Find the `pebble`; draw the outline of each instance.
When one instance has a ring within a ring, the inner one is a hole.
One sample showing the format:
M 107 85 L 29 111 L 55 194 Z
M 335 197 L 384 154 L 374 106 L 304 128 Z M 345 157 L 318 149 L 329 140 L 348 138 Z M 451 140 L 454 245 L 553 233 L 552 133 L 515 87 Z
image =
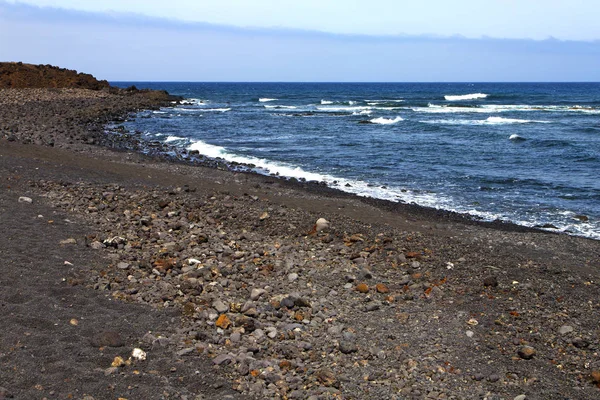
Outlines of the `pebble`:
M 297 280 L 298 278 L 298 274 L 296 273 L 291 273 L 287 276 L 289 282 L 293 282 Z
M 574 328 L 572 326 L 566 325 L 564 325 L 559 328 L 559 332 L 562 336 L 563 335 L 573 332 Z
M 369 292 L 369 288 L 367 284 L 365 283 L 358 283 L 360 284 L 356 285 L 355 290 L 361 293 L 367 293 Z
M 339 342 L 339 350 L 344 354 L 348 354 L 353 353 L 358 351 L 358 349 L 357 345 L 352 342 L 345 340 L 343 340 Z
M 217 300 L 213 302 L 212 306 L 215 310 L 221 314 L 225 313 L 225 312 L 229 311 L 229 306 L 219 300 Z
M 330 226 L 330 222 L 323 218 L 319 218 L 316 222 L 315 226 L 315 230 L 318 232 L 323 231 L 329 228 Z
M 376 289 L 378 293 L 383 293 L 381 294 L 389 293 L 389 289 L 385 284 L 381 284 L 381 283 L 376 285 Z
M 218 328 L 225 329 L 229 328 L 231 326 L 231 322 L 229 318 L 225 314 L 221 314 L 218 318 L 215 324 Z
M 536 351 L 533 347 L 529 346 L 522 346 L 518 351 L 518 355 L 523 359 L 524 359 L 528 360 L 533 358 L 536 353 Z
M 522 394 L 517 396 L 513 399 L 516 400 L 526 400 L 527 398 L 528 397 L 524 394 Z
M 18 198 L 18 202 L 21 203 L 26 203 L 30 204 L 32 203 L 32 199 L 28 197 L 22 196 Z
M 266 291 L 265 289 L 257 288 L 253 288 L 251 292 L 250 299 L 253 301 L 258 300 L 262 295 L 266 293 Z
M 591 375 L 592 381 L 597 384 L 600 384 L 600 370 L 596 370 L 591 373 Z
M 230 355 L 226 354 L 221 354 L 217 356 L 211 361 L 216 365 L 227 364 L 228 364 L 232 361 L 232 357 Z

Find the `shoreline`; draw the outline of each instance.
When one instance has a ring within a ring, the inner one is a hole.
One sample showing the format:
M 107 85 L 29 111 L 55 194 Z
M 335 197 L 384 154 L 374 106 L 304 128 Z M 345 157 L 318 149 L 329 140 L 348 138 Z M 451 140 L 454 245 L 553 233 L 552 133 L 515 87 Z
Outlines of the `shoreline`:
M 0 96 L 0 170 L 5 178 L 1 224 L 23 225 L 23 240 L 44 221 L 44 253 L 62 250 L 60 262 L 89 254 L 68 271 L 50 260 L 46 274 L 59 274 L 45 283 L 51 288 L 76 280 L 81 291 L 71 302 L 79 326 L 60 318 L 59 328 L 24 322 L 18 317 L 36 304 L 17 303 L 15 294 L 34 296 L 24 281 L 2 282 L 1 302 L 16 308 L 2 320 L 8 331 L 20 333 L 29 351 L 55 346 L 82 338 L 82 346 L 87 342 L 83 329 L 90 329 L 97 309 L 81 309 L 77 299 L 99 295 L 123 306 L 148 307 L 159 322 L 149 337 L 139 321 L 132 323 L 135 333 L 115 327 L 126 339 L 129 353 L 134 345 L 147 352 L 149 361 L 111 367 L 114 354 L 127 355 L 123 348 L 87 351 L 94 368 L 71 356 L 67 370 L 41 353 L 38 359 L 51 374 L 32 367 L 8 339 L 0 342 L 0 360 L 4 371 L 14 367 L 35 377 L 0 372 L 0 386 L 17 397 L 67 394 L 67 390 L 86 389 L 86 380 L 78 379 L 74 369 L 103 386 L 113 385 L 120 390 L 114 397 L 157 398 L 158 389 L 182 397 L 228 389 L 230 398 L 365 398 L 511 399 L 524 394 L 527 399 L 592 398 L 598 395 L 600 340 L 595 316 L 600 309 L 600 241 L 509 225 L 472 221 L 434 209 L 363 198 L 318 185 L 288 181 L 267 176 L 167 161 L 126 149 L 110 150 L 111 138 L 103 138 L 107 110 L 121 116 L 148 104 L 107 96 L 94 102 L 88 99 L 60 99 L 61 90 L 44 92 L 55 99 L 10 106 L 7 101 L 27 97 L 27 90 Z M 224 382 L 218 388 L 186 379 L 197 371 Z M 72 222 L 78 227 L 71 241 L 52 226 L 68 228 Z M 65 390 L 48 384 L 57 377 L 73 381 Z M 326 218 L 331 226 L 314 232 L 317 219 Z M 37 246 L 20 249 L 36 260 Z M 88 394 L 99 400 L 107 394 L 89 389 Z M 6 264 L 1 271 L 12 274 L 16 265 Z M 2 248 L 17 248 L 6 237 Z M 34 262 L 25 275 L 38 274 Z M 29 197 L 33 203 L 18 203 L 18 197 Z M 47 337 L 71 338 L 49 343 Z M 108 322 L 100 317 L 96 330 Z M 95 143 L 110 143 L 108 148 L 90 144 Z
M 220 158 L 211 158 L 189 150 L 176 147 L 167 143 L 156 141 L 147 141 L 139 137 L 141 135 L 124 131 L 121 125 L 112 124 L 112 128 L 105 131 L 110 135 L 119 135 L 119 144 L 123 147 L 115 149 L 125 151 L 136 151 L 163 161 L 207 168 L 225 169 L 231 172 L 255 175 L 277 180 L 293 188 L 309 191 L 317 195 L 343 198 L 349 196 L 388 211 L 395 210 L 402 213 L 412 213 L 461 223 L 479 225 L 503 231 L 526 232 L 533 232 L 580 237 L 584 239 L 599 241 L 598 239 L 568 231 L 559 231 L 552 228 L 545 228 L 541 226 L 531 226 L 521 225 L 509 220 L 486 220 L 476 215 L 421 205 L 414 203 L 399 202 L 368 196 L 363 196 L 346 191 L 338 187 L 331 186 L 324 182 L 304 180 L 271 174 L 263 174 L 254 170 L 252 165 L 234 162 L 230 162 Z M 120 122 L 125 122 L 126 116 L 123 116 Z M 131 113 L 127 113 L 127 117 L 132 117 Z M 173 105 L 167 105 L 164 107 L 173 107 Z

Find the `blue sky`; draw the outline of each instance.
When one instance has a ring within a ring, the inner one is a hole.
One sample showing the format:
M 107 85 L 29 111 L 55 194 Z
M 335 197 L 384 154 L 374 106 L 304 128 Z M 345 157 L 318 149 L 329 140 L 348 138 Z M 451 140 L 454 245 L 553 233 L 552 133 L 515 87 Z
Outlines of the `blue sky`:
M 600 2 L 593 0 L 487 0 L 423 1 L 377 0 L 365 1 L 305 0 L 298 2 L 266 0 L 242 0 L 100 1 L 50 0 L 0 1 L 0 60 L 52 64 L 84 71 L 109 80 L 254 81 L 600 81 L 600 25 L 595 21 L 600 13 Z

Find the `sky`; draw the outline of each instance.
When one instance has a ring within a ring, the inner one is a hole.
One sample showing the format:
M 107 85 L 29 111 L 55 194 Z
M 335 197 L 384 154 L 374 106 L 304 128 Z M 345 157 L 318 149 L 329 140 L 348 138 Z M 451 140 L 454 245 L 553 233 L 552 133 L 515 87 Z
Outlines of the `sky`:
M 56 65 L 91 73 L 101 79 L 131 81 L 379 81 L 414 82 L 458 81 L 463 82 L 492 81 L 600 81 L 600 25 L 596 21 L 600 11 L 600 0 L 431 0 L 427 1 L 379 0 L 305 0 L 301 1 L 249 0 L 126 0 L 83 1 L 69 0 L 0 0 L 0 61 L 18 61 Z

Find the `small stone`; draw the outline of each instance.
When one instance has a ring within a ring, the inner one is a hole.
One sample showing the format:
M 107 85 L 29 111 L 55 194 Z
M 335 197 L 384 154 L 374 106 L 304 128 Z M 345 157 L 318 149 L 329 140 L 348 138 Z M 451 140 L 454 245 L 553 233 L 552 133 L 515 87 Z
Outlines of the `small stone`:
M 270 216 L 268 212 L 264 212 L 260 215 L 259 219 L 262 221 L 268 219 Z
M 355 288 L 355 290 L 361 293 L 368 293 L 369 289 L 368 285 L 365 283 L 359 283 Z
M 221 313 L 221 314 L 226 312 L 229 311 L 229 306 L 219 300 L 217 300 L 213 302 L 212 306 L 217 312 Z
M 470 330 L 468 330 L 465 332 L 467 337 L 472 338 L 474 336 L 474 332 Z
M 574 328 L 572 326 L 566 325 L 564 325 L 559 328 L 559 332 L 562 336 L 563 335 L 573 332 Z
M 72 319 L 71 319 L 69 323 L 71 324 L 69 325 L 76 326 L 78 325 L 78 320 L 74 318 Z
M 323 218 L 319 218 L 316 222 L 315 226 L 315 230 L 318 232 L 326 230 L 330 227 L 330 222 Z
M 67 238 L 69 239 L 62 240 L 61 239 L 60 244 L 63 245 L 77 244 L 77 243 L 76 239 L 72 238 Z
M 28 197 L 22 196 L 18 198 L 18 202 L 21 203 L 26 203 L 30 204 L 32 203 L 32 199 Z
M 472 378 L 472 379 L 476 381 L 480 381 L 484 379 L 484 375 L 481 373 L 475 373 Z
M 99 250 L 107 246 L 104 245 L 104 244 L 98 241 L 93 241 L 93 242 L 89 244 L 89 247 L 95 250 Z
M 600 370 L 596 370 L 591 373 L 591 378 L 594 383 L 599 384 L 600 384 Z
M 339 344 L 339 350 L 344 354 L 348 354 L 353 353 L 358 351 L 358 347 L 353 343 L 349 341 L 345 340 L 341 340 Z
M 191 353 L 195 351 L 195 347 L 187 347 L 189 348 L 185 348 L 178 351 L 175 353 L 179 356 L 183 356 Z
M 518 351 L 518 355 L 523 359 L 524 359 L 528 360 L 533 358 L 536 353 L 536 351 L 533 347 L 529 346 L 522 346 Z
M 142 361 L 146 360 L 147 356 L 147 353 L 141 349 L 139 348 L 134 348 L 132 352 L 132 357 L 137 360 Z
M 494 276 L 489 276 L 484 279 L 483 283 L 485 287 L 497 287 L 499 284 L 497 278 Z
M 376 285 L 376 289 L 378 293 L 383 293 L 381 294 L 389 293 L 389 289 L 385 284 L 381 284 L 381 283 Z
M 226 354 L 222 354 L 217 356 L 212 360 L 215 365 L 228 364 L 232 361 L 232 357 L 230 355 Z
M 326 368 L 322 368 L 315 373 L 317 380 L 325 386 L 328 387 L 334 386 L 337 384 L 337 380 L 336 376 L 332 370 Z
M 117 268 L 120 269 L 127 269 L 129 268 L 129 264 L 125 262 L 120 262 L 117 264 Z
M 293 282 L 297 280 L 298 278 L 298 274 L 296 273 L 290 273 L 288 276 L 288 280 L 289 282 Z
M 500 378 L 498 374 L 492 374 L 488 377 L 488 381 L 492 382 L 496 382 L 500 380 Z
M 380 304 L 376 302 L 372 302 L 366 305 L 366 311 L 369 312 L 375 311 L 380 309 Z
M 125 365 L 125 361 L 122 357 L 118 356 L 116 356 L 111 364 L 111 367 L 121 367 Z
M 216 326 L 222 329 L 227 329 L 231 326 L 231 322 L 227 316 L 228 315 L 222 314 L 221 314 L 215 323 Z
M 266 293 L 266 291 L 265 289 L 255 288 L 256 289 L 252 289 L 250 297 L 252 301 L 258 300 L 262 295 Z
M 516 400 L 526 400 L 527 396 L 524 394 L 522 394 L 517 396 L 513 399 Z

